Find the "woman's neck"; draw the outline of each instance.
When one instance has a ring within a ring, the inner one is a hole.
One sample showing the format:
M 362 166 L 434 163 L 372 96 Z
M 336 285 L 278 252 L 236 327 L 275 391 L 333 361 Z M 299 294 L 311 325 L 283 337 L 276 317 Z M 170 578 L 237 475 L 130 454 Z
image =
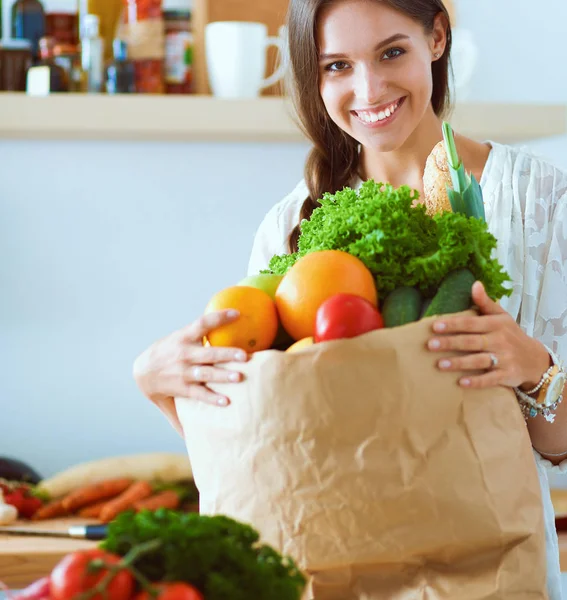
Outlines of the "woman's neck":
M 435 145 L 442 139 L 442 121 L 437 116 L 430 105 L 420 124 L 402 147 L 390 152 L 381 152 L 368 148 L 362 148 L 361 163 L 363 179 L 373 179 L 378 182 L 389 183 L 395 187 L 407 185 L 423 193 L 423 175 L 427 158 Z

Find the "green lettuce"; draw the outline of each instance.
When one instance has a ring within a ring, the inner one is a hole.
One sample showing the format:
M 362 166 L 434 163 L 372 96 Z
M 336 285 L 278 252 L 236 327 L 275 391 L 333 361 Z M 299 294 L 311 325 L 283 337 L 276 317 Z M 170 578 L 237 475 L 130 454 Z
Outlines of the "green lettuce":
M 430 217 L 426 214 L 424 206 L 416 202 L 419 198 L 418 192 L 404 185 L 396 189 L 390 185 L 369 180 L 364 182 L 358 192 L 348 187 L 334 194 L 325 194 L 309 220 L 301 222 L 297 253 L 272 256 L 267 272 L 284 275 L 298 259 L 309 253 L 322 250 L 340 250 L 358 257 L 369 269 L 375 277 L 377 289 L 381 297 L 400 286 L 415 286 L 426 296 L 433 295 L 444 277 L 454 269 L 468 267 L 477 279 L 483 282 L 489 296 L 496 300 L 512 292 L 503 285 L 511 279 L 492 255 L 497 243 L 483 219 L 447 212 Z

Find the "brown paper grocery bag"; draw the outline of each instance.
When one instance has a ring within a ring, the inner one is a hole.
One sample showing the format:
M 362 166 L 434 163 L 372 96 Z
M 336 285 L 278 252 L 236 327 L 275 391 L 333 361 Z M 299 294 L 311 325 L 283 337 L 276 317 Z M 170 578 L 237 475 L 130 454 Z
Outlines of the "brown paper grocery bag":
M 263 540 L 294 559 L 311 578 L 306 598 L 320 600 L 414 600 L 547 599 L 543 517 L 540 488 L 528 434 L 513 392 L 502 388 L 484 391 L 464 390 L 457 386 L 455 374 L 440 373 L 434 364 L 439 357 L 424 348 L 430 334 L 431 318 L 403 327 L 377 331 L 356 338 L 315 345 L 298 353 L 258 352 L 247 365 L 226 365 L 246 372 L 244 383 L 214 386 L 233 400 L 227 409 L 183 399 L 175 399 L 204 514 L 223 514 L 251 524 L 259 530 Z

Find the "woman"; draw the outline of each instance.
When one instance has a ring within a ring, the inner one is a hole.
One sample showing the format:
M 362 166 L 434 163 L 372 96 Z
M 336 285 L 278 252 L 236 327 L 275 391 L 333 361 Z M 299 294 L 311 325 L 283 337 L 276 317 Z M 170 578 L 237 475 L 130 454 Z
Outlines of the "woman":
M 250 274 L 266 268 L 271 256 L 296 249 L 300 219 L 308 219 L 322 194 L 357 185 L 369 178 L 396 186 L 407 184 L 423 193 L 423 171 L 429 153 L 442 138 L 441 121 L 448 104 L 448 75 L 451 35 L 448 13 L 440 0 L 292 0 L 289 15 L 289 41 L 296 107 L 306 133 L 314 144 L 305 168 L 305 181 L 267 214 L 256 235 L 249 266 Z M 521 403 L 529 408 L 522 391 L 535 399 L 547 385 L 544 375 L 557 359 L 556 354 L 567 358 L 567 174 L 517 149 L 494 143 L 481 143 L 456 135 L 457 148 L 461 158 L 483 187 L 488 225 L 499 241 L 498 257 L 513 280 L 513 293 L 499 305 L 489 299 L 480 283 L 475 284 L 472 295 L 482 314 L 476 317 L 440 319 L 434 323 L 429 347 L 432 352 L 456 350 L 469 352 L 449 362 L 439 361 L 439 369 L 454 373 L 459 385 L 471 387 L 509 386 L 515 388 Z M 205 386 L 207 382 L 238 381 L 241 374 L 213 367 L 214 363 L 248 359 L 239 349 L 202 347 L 201 340 L 212 329 L 239 317 L 235 312 L 227 311 L 206 316 L 153 345 L 135 361 L 135 377 L 144 394 L 158 406 L 181 433 L 171 397 L 183 396 L 224 406 L 230 399 L 218 396 Z M 535 409 L 527 420 L 542 486 L 546 526 L 549 598 L 561 598 L 557 540 L 546 470 L 567 470 L 567 416 L 567 401 L 552 411 L 556 421 L 550 423 Z M 558 367 L 549 373 L 564 387 Z

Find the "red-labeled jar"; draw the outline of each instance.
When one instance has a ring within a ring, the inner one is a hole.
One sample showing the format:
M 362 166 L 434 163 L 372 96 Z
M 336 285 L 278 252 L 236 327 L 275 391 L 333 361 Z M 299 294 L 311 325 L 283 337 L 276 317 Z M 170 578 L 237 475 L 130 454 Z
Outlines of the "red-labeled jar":
M 193 35 L 191 29 L 191 15 L 189 10 L 171 10 L 164 12 L 165 30 L 165 86 L 167 94 L 188 94 L 193 92 L 193 75 L 192 71 L 193 63 Z

